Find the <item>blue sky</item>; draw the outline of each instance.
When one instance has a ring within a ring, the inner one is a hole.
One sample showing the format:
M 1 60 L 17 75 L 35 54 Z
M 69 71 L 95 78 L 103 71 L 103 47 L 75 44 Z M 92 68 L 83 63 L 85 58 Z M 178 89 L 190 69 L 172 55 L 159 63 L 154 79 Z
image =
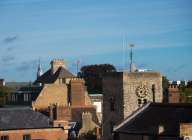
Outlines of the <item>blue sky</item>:
M 16 0 L 0 0 L 0 77 L 6 79 L 6 81 L 33 81 L 36 77 L 36 68 L 40 57 L 44 71 L 48 69 L 50 60 L 54 58 L 63 58 L 68 62 L 68 66 L 71 71 L 76 72 L 75 64 L 76 60 L 80 60 L 82 65 L 104 63 L 109 63 L 113 64 L 119 69 L 127 69 L 129 60 L 128 44 L 135 43 L 134 56 L 134 62 L 140 68 L 146 68 L 158 71 L 165 75 L 170 79 L 192 79 L 192 67 L 191 62 L 192 58 L 192 1 L 190 0 L 103 0 Z

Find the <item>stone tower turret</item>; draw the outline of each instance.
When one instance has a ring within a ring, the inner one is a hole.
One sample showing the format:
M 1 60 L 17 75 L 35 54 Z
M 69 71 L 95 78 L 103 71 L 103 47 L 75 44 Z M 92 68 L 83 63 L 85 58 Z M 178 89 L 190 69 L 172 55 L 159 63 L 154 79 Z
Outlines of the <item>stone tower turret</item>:
M 52 60 L 50 64 L 51 64 L 51 70 L 53 75 L 56 71 L 57 71 L 59 67 L 61 67 L 68 68 L 66 66 L 66 62 L 65 64 L 64 60 L 60 59 L 56 59 Z

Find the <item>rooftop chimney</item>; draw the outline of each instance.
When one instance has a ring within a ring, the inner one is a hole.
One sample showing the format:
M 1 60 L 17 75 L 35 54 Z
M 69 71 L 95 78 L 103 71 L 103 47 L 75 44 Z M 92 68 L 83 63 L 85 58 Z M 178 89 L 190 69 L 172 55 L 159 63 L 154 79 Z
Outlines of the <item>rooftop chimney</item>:
M 55 59 L 53 60 L 52 60 L 50 64 L 51 64 L 51 68 L 52 74 L 56 74 L 54 73 L 57 71 L 59 67 L 61 67 L 68 68 L 66 66 L 66 62 L 65 64 L 64 60 L 60 59 Z

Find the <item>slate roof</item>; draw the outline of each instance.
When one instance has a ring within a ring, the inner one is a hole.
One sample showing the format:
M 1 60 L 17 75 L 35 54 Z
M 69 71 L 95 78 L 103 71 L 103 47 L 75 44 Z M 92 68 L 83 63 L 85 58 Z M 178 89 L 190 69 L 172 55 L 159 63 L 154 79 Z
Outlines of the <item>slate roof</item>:
M 59 78 L 71 78 L 75 77 L 73 74 L 64 68 L 63 67 L 59 67 L 57 71 L 56 70 L 55 74 L 53 74 L 51 73 L 51 69 L 50 69 L 47 71 L 34 82 L 37 83 L 45 83 L 47 84 L 55 82 L 55 80 L 57 80 Z
M 173 104 L 153 103 L 149 103 L 145 105 L 145 106 L 138 110 L 134 113 L 126 118 L 123 122 L 118 125 L 114 127 L 114 132 L 121 133 L 133 134 L 154 135 L 158 135 L 160 126 L 164 126 L 163 127 L 165 131 L 160 135 L 173 136 L 179 136 L 180 123 L 191 123 L 192 121 L 192 104 L 177 103 Z
M 49 124 L 49 118 L 46 116 L 38 112 L 34 111 L 30 108 L 26 107 L 14 107 L 10 108 L 0 108 L 0 130 L 13 129 L 30 128 L 43 128 L 52 127 Z

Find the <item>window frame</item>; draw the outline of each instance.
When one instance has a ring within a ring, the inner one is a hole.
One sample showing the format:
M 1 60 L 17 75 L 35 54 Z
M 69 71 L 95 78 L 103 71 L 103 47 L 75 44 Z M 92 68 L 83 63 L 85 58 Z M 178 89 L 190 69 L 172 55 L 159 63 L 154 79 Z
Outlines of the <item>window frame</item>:
M 30 134 L 27 134 L 23 135 L 23 140 L 31 140 L 31 135 Z
M 7 135 L 3 135 L 2 137 L 1 135 L 1 140 L 9 140 L 9 136 Z

